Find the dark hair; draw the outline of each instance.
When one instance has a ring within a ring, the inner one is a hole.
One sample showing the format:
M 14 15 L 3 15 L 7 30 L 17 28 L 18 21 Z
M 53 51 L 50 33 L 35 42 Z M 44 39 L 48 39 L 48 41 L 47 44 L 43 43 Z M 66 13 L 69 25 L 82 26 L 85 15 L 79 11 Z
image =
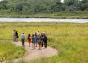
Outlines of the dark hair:
M 28 34 L 29 37 L 32 35 Z
M 34 34 L 32 34 L 32 37 L 34 37 Z

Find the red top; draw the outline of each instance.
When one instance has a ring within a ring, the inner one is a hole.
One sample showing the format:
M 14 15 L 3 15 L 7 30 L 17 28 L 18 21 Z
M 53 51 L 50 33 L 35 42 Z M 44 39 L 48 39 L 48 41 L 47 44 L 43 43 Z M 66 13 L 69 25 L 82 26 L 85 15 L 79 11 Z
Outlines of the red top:
M 28 42 L 31 43 L 31 35 L 29 34 L 28 38 Z
M 31 43 L 31 37 L 29 37 L 28 42 Z

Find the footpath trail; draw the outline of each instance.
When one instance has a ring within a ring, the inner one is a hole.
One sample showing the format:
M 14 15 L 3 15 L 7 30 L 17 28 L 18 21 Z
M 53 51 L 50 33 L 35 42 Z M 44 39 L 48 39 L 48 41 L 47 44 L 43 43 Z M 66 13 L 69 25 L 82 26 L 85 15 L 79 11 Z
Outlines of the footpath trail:
M 27 42 L 25 42 L 25 48 L 27 52 L 27 54 L 26 55 L 22 57 L 17 59 L 15 59 L 11 60 L 15 63 L 20 60 L 22 60 L 27 61 L 36 59 L 44 57 L 49 57 L 57 55 L 57 50 L 49 46 L 46 48 L 43 47 L 40 51 L 37 46 L 34 50 L 32 47 L 32 43 L 30 47 L 29 48 L 29 43 Z M 23 46 L 22 45 L 20 41 L 18 42 L 12 42 L 15 44 L 19 46 Z M 9 63 L 7 62 L 2 62 L 5 63 Z

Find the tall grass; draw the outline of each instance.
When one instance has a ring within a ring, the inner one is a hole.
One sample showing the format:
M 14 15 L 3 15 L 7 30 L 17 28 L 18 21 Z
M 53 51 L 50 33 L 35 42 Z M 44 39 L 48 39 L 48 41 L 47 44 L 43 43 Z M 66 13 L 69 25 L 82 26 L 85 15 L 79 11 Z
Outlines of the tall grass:
M 14 22 L 16 23 L 2 23 L 4 22 L 0 23 L 0 30 L 1 36 L 0 34 L 0 39 L 11 39 L 12 41 L 12 32 L 14 29 L 18 30 L 19 36 L 20 37 L 21 33 L 23 33 L 24 32 L 26 36 L 27 37 L 30 32 L 32 34 L 38 31 L 39 30 L 41 32 L 45 31 L 48 37 L 48 45 L 49 45 L 57 49 L 58 51 L 58 55 L 56 56 L 51 57 L 47 58 L 36 59 L 36 60 L 25 62 L 26 63 L 87 63 L 88 61 L 88 53 L 87 55 L 88 51 L 88 44 L 87 46 L 88 42 L 88 23 L 81 24 L 77 23 L 57 23 L 57 24 L 54 22 L 50 23 L 52 22 L 48 22 L 34 23 L 23 23 L 25 22 L 18 23 Z M 22 61 L 21 61 L 17 63 L 22 63 Z M 20 40 L 20 38 L 18 39 Z
M 22 47 L 17 46 L 11 43 L 10 41 L 6 40 L 0 40 L 0 62 L 6 60 L 11 60 L 11 59 L 20 57 L 24 55 L 25 53 L 25 49 Z

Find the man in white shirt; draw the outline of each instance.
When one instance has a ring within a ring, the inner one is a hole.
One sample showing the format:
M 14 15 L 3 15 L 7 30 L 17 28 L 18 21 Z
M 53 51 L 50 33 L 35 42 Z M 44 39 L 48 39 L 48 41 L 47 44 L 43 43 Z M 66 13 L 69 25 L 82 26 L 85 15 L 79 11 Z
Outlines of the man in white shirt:
M 39 31 L 38 30 L 37 35 L 39 35 Z

